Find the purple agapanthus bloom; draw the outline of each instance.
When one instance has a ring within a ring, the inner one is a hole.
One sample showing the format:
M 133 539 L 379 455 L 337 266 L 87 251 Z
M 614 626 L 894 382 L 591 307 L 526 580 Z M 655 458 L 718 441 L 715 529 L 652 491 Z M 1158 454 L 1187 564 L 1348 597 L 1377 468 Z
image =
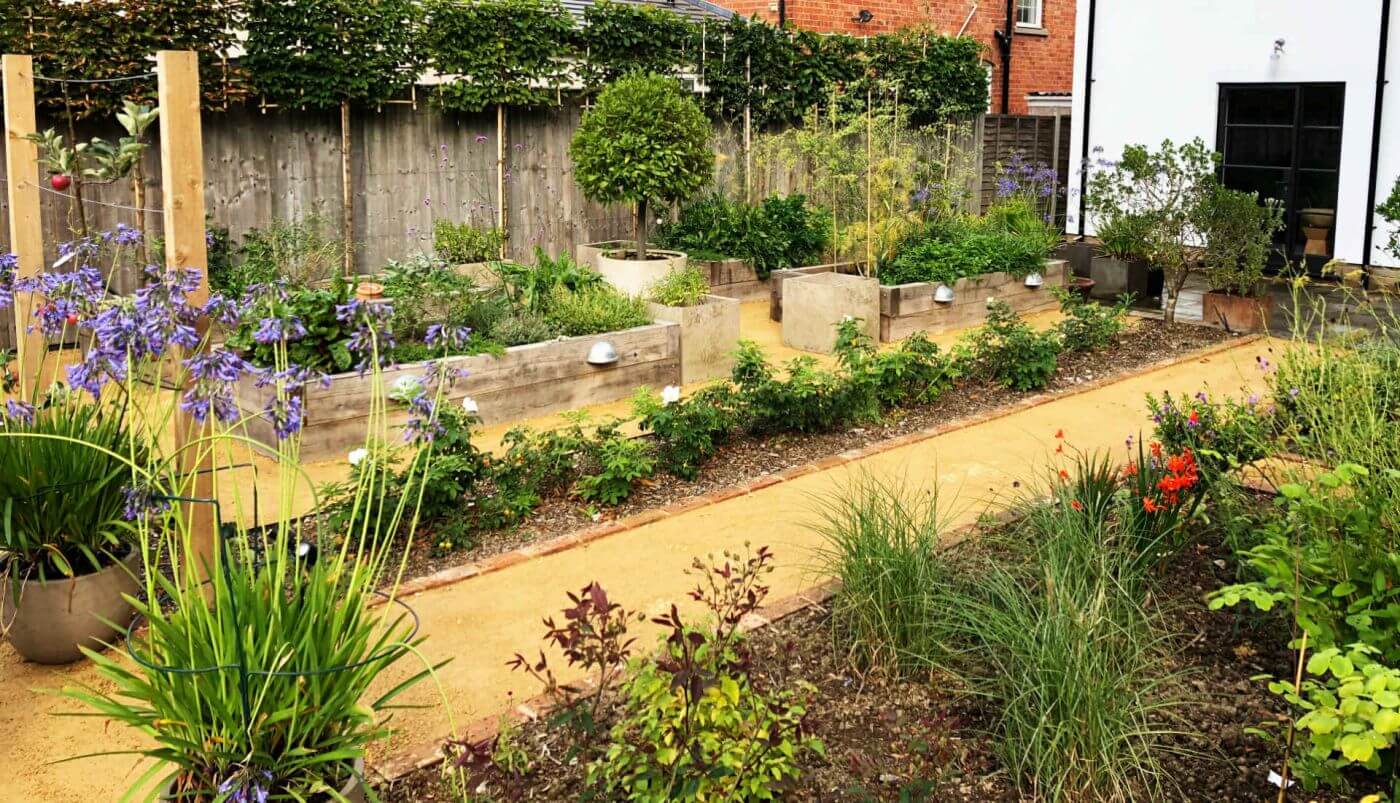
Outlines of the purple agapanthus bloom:
M 118 245 L 129 246 L 138 244 L 143 240 L 143 235 L 140 229 L 119 222 L 115 231 L 111 233 L 111 240 Z
M 467 344 L 472 331 L 470 327 L 439 324 L 434 324 L 427 327 L 425 339 L 426 344 L 433 347 L 439 347 L 449 350 L 456 350 L 464 348 Z
M 9 308 L 13 303 L 14 284 L 18 269 L 18 257 L 12 253 L 0 253 L 0 309 Z
M 253 335 L 254 342 L 261 344 L 270 344 L 284 341 L 295 341 L 306 335 L 307 331 L 301 321 L 293 315 L 284 319 L 270 315 L 260 321 Z
M 171 507 L 170 501 L 163 496 L 159 496 L 148 486 L 140 484 L 123 488 L 124 499 L 123 516 L 127 521 L 148 520 L 150 516 L 168 511 Z
M 357 368 L 362 374 L 372 366 L 378 356 L 380 364 L 395 345 L 389 321 L 393 311 L 391 305 L 383 303 L 367 303 L 358 299 L 352 299 L 346 304 L 336 306 L 337 321 L 354 327 L 354 331 L 346 344 L 348 350 L 360 358 Z
M 272 774 L 266 770 L 242 770 L 220 783 L 217 791 L 227 803 L 267 803 L 273 779 Z
M 219 293 L 211 295 L 202 309 L 202 313 L 210 318 L 226 326 L 234 326 L 241 320 L 241 308 L 235 300 Z
M 420 391 L 407 402 L 411 416 L 405 427 L 404 434 L 405 440 L 420 443 L 430 443 L 447 432 L 437 417 L 435 401 L 424 391 Z
M 288 439 L 300 431 L 304 420 L 304 403 L 300 395 L 279 395 L 270 401 L 265 410 L 273 425 L 274 434 L 279 441 Z
M 6 407 L 5 411 L 7 418 L 18 423 L 25 424 L 33 424 L 35 413 L 35 408 L 31 403 L 21 400 L 10 399 L 6 401 Z
M 192 385 L 181 399 L 180 407 L 201 423 L 205 422 L 211 414 L 222 423 L 232 423 L 239 418 L 239 410 L 233 398 L 234 384 L 243 376 L 252 372 L 254 368 L 233 351 L 222 347 L 186 359 L 184 363 L 188 370 Z

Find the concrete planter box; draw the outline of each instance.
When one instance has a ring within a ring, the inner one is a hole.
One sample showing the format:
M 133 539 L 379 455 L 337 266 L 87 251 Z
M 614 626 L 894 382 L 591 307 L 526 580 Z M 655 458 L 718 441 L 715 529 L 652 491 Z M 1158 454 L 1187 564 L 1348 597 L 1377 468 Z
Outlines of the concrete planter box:
M 934 297 L 938 284 L 922 282 L 880 287 L 880 315 L 879 338 L 883 343 L 900 340 L 916 332 L 936 333 L 979 325 L 986 319 L 986 300 L 993 298 L 1006 302 L 1015 312 L 1024 313 L 1056 308 L 1059 302 L 1050 290 L 1066 285 L 1069 265 L 1065 260 L 1046 260 L 1041 271 L 1044 283 L 1037 288 L 1026 287 L 1023 277 L 1016 277 L 1002 271 L 959 279 L 952 285 L 953 299 L 947 303 L 935 301 Z
M 1163 271 L 1154 269 L 1146 262 L 1141 260 L 1124 260 L 1103 256 L 1095 256 L 1090 263 L 1090 276 L 1095 282 L 1093 297 L 1103 299 L 1114 299 L 1125 293 L 1133 293 L 1136 302 L 1144 302 L 1163 296 L 1164 276 Z
M 700 304 L 686 307 L 674 307 L 648 301 L 648 307 L 654 320 L 658 322 L 672 322 L 680 325 L 681 383 L 686 384 L 728 376 L 734 361 L 733 352 L 740 337 L 740 303 L 737 299 L 711 294 Z
M 486 261 L 453 265 L 453 270 L 458 274 L 470 278 L 477 286 L 485 288 L 497 286 L 500 282 L 500 277 L 494 269 L 495 262 Z
M 613 255 L 625 253 L 621 250 L 601 253 L 597 258 L 597 270 L 607 282 L 626 294 L 636 296 L 643 295 L 657 281 L 672 271 L 684 269 L 687 263 L 686 255 L 679 252 L 649 249 L 645 260 L 629 259 Z
M 783 316 L 783 284 L 788 280 L 824 273 L 861 274 L 864 266 L 864 262 L 840 262 L 792 269 L 783 269 L 772 271 L 768 280 L 770 288 L 770 319 L 781 323 Z
M 784 344 L 792 348 L 823 353 L 833 353 L 837 335 L 836 327 L 845 318 L 857 319 L 865 332 L 873 339 L 878 336 L 880 287 L 876 278 L 827 271 L 790 279 L 785 282 L 782 334 Z
M 747 260 L 737 259 L 707 260 L 697 260 L 692 257 L 689 261 L 690 266 L 699 268 L 708 277 L 712 294 L 738 300 L 742 302 L 762 300 L 770 297 L 771 280 L 767 278 L 760 279 L 752 265 Z
M 514 421 L 626 397 L 643 385 L 661 387 L 681 382 L 681 325 L 674 323 L 656 323 L 623 331 L 555 340 L 509 348 L 503 356 L 479 355 L 448 358 L 442 361 L 448 369 L 464 369 L 469 373 L 446 393 L 447 403 L 457 404 L 465 396 L 477 400 L 481 419 L 486 425 Z M 329 388 L 315 383 L 303 390 L 304 422 L 301 438 L 301 455 L 309 461 L 343 456 L 366 441 L 373 375 L 351 372 L 331 376 Z M 248 436 L 275 449 L 276 443 L 271 421 L 261 414 L 271 393 L 244 377 L 235 389 L 236 402 L 247 417 Z M 416 362 L 382 372 L 382 391 L 387 394 L 400 377 L 422 378 L 425 364 Z M 614 365 L 594 366 L 585 361 L 591 347 L 602 340 L 612 343 L 620 358 Z M 389 436 L 392 440 L 408 417 L 398 404 L 390 403 Z

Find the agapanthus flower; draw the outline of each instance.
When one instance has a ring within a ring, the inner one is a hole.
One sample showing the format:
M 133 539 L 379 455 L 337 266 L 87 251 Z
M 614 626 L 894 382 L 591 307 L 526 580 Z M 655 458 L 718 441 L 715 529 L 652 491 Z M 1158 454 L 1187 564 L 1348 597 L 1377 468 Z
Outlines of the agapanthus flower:
M 222 423 L 232 423 L 239 418 L 239 410 L 234 400 L 234 385 L 243 376 L 252 372 L 254 368 L 235 352 L 225 348 L 218 348 L 192 356 L 183 362 L 189 372 L 191 386 L 181 399 L 180 407 L 201 423 L 205 422 L 211 413 Z
M 346 344 L 348 350 L 361 358 L 356 368 L 362 373 L 372 367 L 377 355 L 381 363 L 395 345 L 389 320 L 393 311 L 391 305 L 382 303 L 367 303 L 359 299 L 352 299 L 346 304 L 336 306 L 337 321 L 354 327 L 354 331 Z
M 209 298 L 201 310 L 204 315 L 226 326 L 235 326 L 241 319 L 241 309 L 239 304 L 234 300 L 220 293 L 214 293 Z
M 432 347 L 450 350 L 458 350 L 464 348 L 467 344 L 471 331 L 471 327 L 439 324 L 432 324 L 426 329 L 425 343 Z
M 157 495 L 151 487 L 141 484 L 137 484 L 123 489 L 124 498 L 123 517 L 129 521 L 148 520 L 153 515 L 164 513 L 172 507 L 170 501 L 162 495 Z
M 425 392 L 421 390 L 407 402 L 411 417 L 405 425 L 404 440 L 422 443 L 430 443 L 447 432 L 436 414 L 436 402 Z
M 253 340 L 260 344 L 270 344 L 284 341 L 295 341 L 306 335 L 307 331 L 301 321 L 294 316 L 283 318 L 275 316 L 269 316 L 260 320 L 258 326 L 253 335 Z
M 6 401 L 6 408 L 5 410 L 7 418 L 18 423 L 25 424 L 32 424 L 34 420 L 35 410 L 34 406 L 29 402 L 21 400 L 10 399 Z
M 123 223 L 118 223 L 114 232 L 109 233 L 111 240 L 118 245 L 126 246 L 137 245 L 143 240 L 143 234 L 140 229 Z
M 273 778 L 270 771 L 245 769 L 226 779 L 218 787 L 218 792 L 227 803 L 267 803 Z
M 0 310 L 12 306 L 13 302 L 14 283 L 17 275 L 18 267 L 18 257 L 12 253 L 0 253 Z

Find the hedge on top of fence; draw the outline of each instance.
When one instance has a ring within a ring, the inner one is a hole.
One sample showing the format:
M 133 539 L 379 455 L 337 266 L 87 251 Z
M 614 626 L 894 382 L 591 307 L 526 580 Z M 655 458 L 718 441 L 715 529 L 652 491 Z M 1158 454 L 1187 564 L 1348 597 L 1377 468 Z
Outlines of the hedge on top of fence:
M 200 51 L 206 99 L 215 109 L 252 91 L 265 101 L 293 107 L 327 108 L 344 101 L 370 107 L 404 94 L 425 66 L 449 78 L 432 90 L 435 101 L 448 110 L 475 112 L 500 104 L 515 106 L 555 105 L 566 93 L 593 92 L 627 72 L 642 71 L 697 78 L 703 105 L 713 117 L 736 122 L 748 104 L 756 127 L 786 126 L 832 101 L 863 108 L 868 90 L 884 103 L 897 94 L 902 112 L 914 126 L 984 111 L 988 88 L 981 43 L 966 37 L 947 37 L 921 27 L 862 39 L 842 34 L 822 35 L 738 17 L 691 22 L 666 9 L 601 0 L 585 8 L 581 23 L 554 0 L 148 0 L 110 0 L 100 3 L 35 2 L 0 6 L 0 51 L 35 54 L 42 75 L 102 80 L 149 70 L 149 54 L 161 49 L 192 49 Z M 153 100 L 153 81 L 70 86 L 73 113 L 79 117 L 109 115 L 126 98 Z M 39 88 L 39 102 L 51 111 L 66 108 L 61 86 L 47 83 Z M 223 59 L 238 39 L 231 31 L 247 32 L 240 59 Z

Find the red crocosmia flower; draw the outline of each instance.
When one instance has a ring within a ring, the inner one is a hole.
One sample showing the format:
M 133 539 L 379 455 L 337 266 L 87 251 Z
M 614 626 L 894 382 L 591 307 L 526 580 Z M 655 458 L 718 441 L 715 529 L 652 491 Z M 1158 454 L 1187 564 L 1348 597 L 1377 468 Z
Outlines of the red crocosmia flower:
M 1123 469 L 1123 475 L 1124 479 L 1136 476 L 1139 472 L 1137 464 L 1130 460 Z
M 1155 441 L 1150 444 L 1150 452 L 1153 457 L 1161 458 L 1162 454 L 1162 447 L 1160 443 Z
M 1060 478 L 1065 481 L 1069 480 L 1070 476 L 1069 472 L 1064 469 L 1060 469 L 1059 474 Z
M 1163 508 L 1150 497 L 1143 497 L 1143 507 L 1146 512 L 1151 513 L 1155 513 L 1161 511 Z
M 1200 421 L 1198 411 L 1192 410 L 1188 417 L 1188 423 L 1192 425 L 1198 425 Z
M 1062 429 L 1058 429 L 1054 436 L 1057 439 L 1063 439 L 1064 434 Z
M 1072 509 L 1083 512 L 1084 506 L 1079 500 L 1075 499 L 1070 502 Z

